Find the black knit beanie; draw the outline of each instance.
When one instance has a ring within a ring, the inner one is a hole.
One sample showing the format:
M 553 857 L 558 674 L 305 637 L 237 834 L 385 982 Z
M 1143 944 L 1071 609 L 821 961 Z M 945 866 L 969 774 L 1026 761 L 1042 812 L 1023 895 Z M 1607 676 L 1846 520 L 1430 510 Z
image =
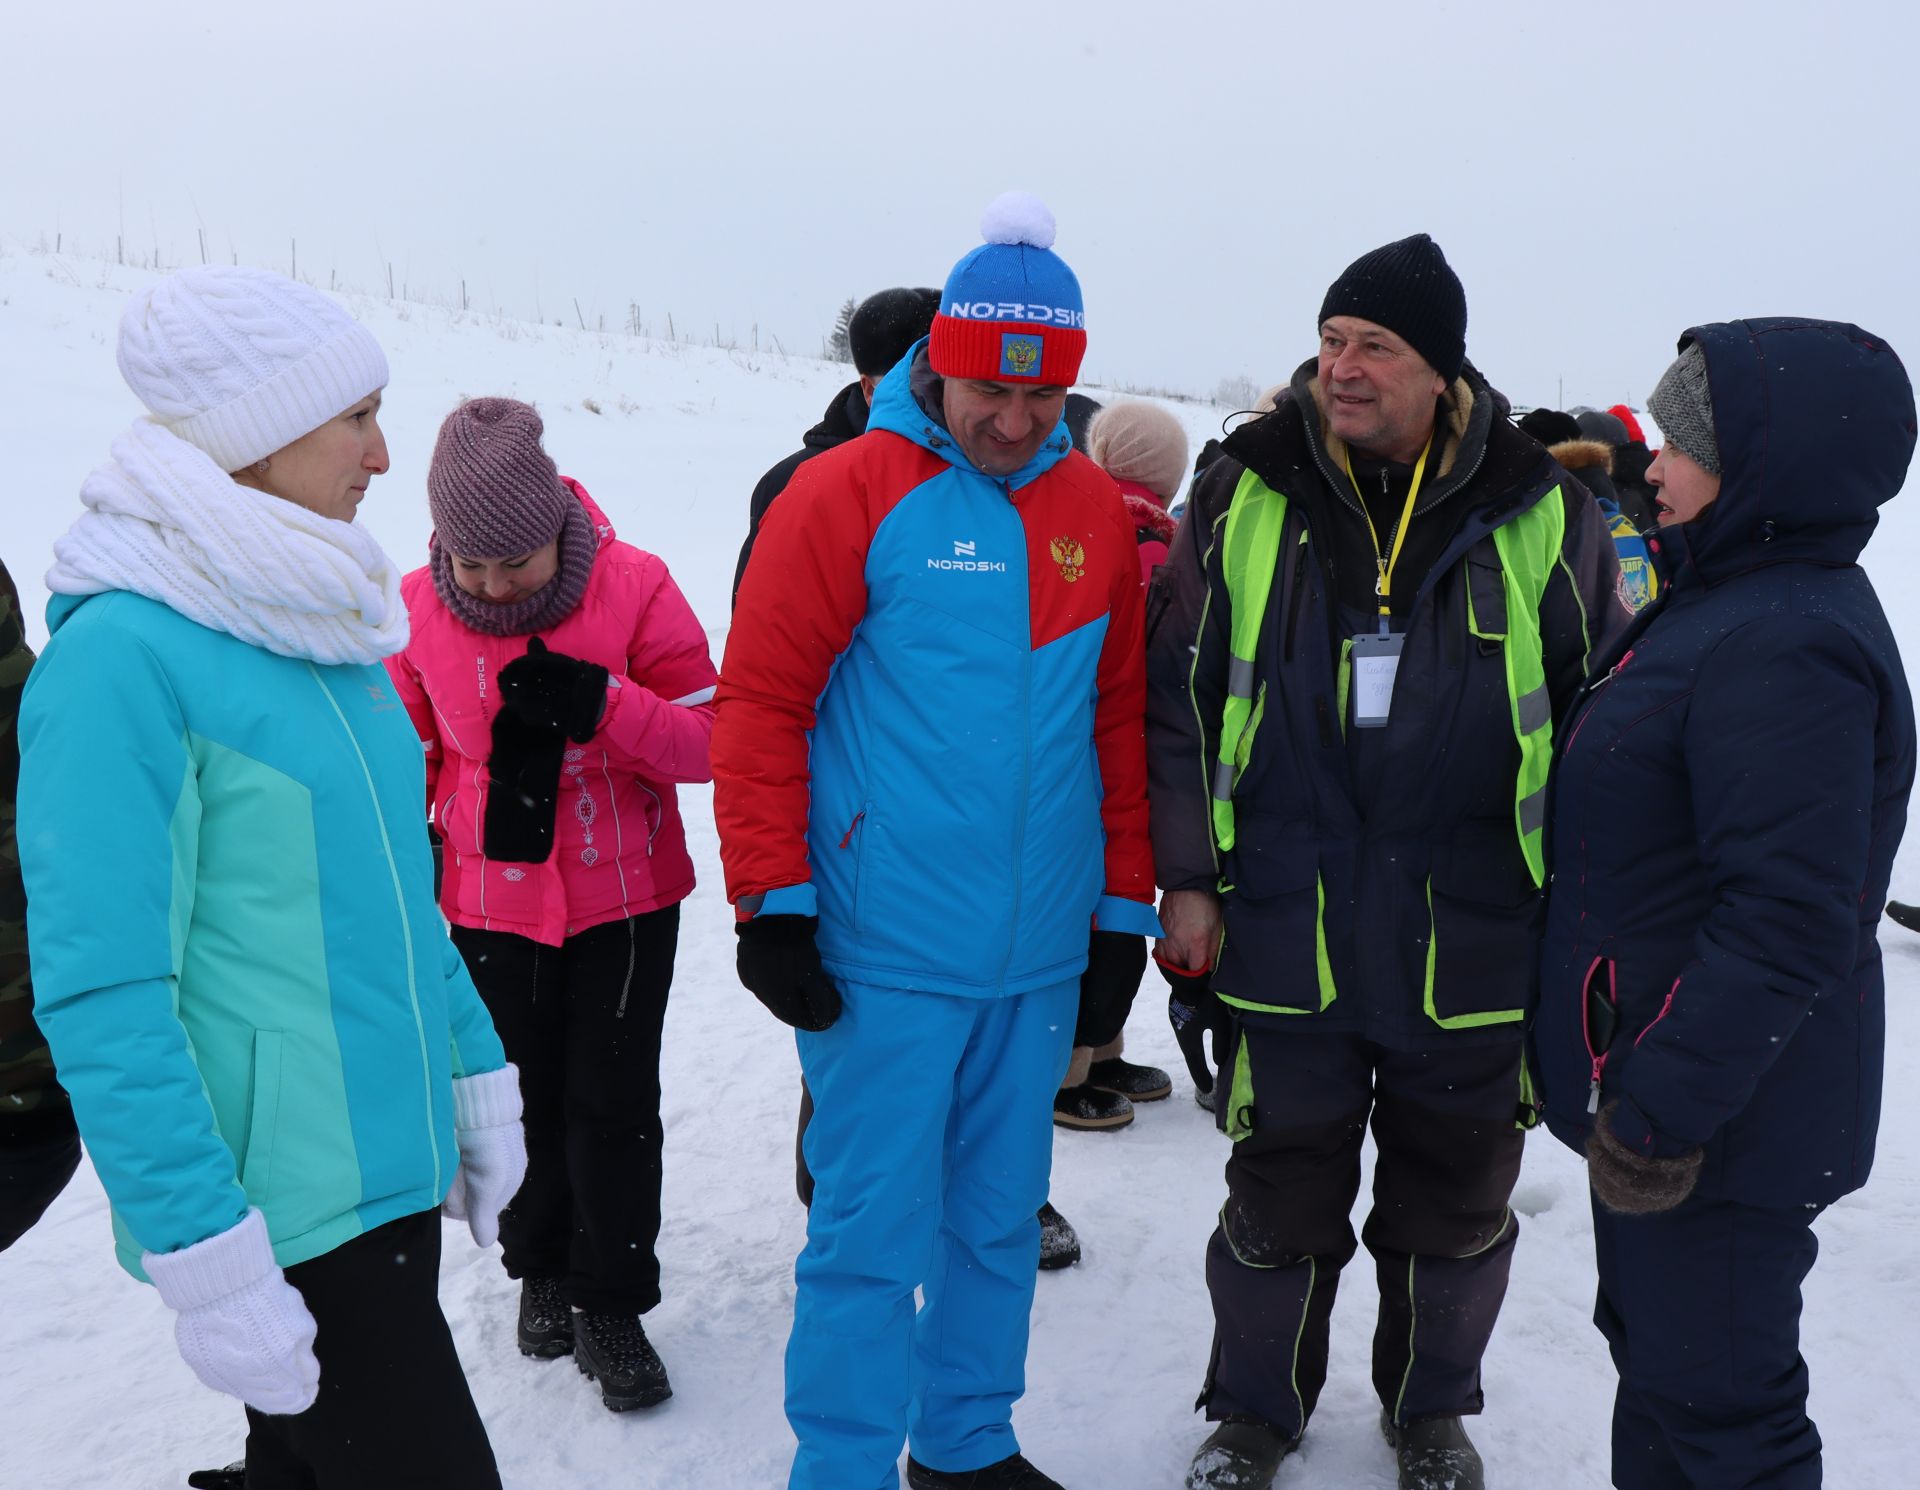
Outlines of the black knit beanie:
M 939 305 L 940 291 L 930 288 L 891 288 L 874 293 L 861 302 L 848 324 L 848 340 L 857 373 L 868 376 L 885 376 L 917 342 L 928 335 Z
M 1405 340 L 1449 383 L 1458 377 L 1464 364 L 1467 311 L 1463 287 L 1437 244 L 1427 234 L 1417 234 L 1371 251 L 1353 262 L 1329 288 L 1319 313 L 1318 327 L 1334 316 L 1354 316 L 1387 328 Z

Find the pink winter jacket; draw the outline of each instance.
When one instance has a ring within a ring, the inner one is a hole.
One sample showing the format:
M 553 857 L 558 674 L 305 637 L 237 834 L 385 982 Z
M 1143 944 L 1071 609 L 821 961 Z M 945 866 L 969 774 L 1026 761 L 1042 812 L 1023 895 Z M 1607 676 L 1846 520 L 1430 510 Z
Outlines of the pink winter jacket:
M 710 781 L 708 746 L 717 678 L 703 629 L 660 558 L 617 540 L 609 520 L 578 483 L 563 477 L 585 505 L 601 539 L 586 590 L 574 612 L 540 635 L 552 651 L 603 665 L 610 671 L 607 709 L 597 733 L 584 748 L 569 741 L 562 776 L 553 854 L 541 865 L 489 861 L 481 851 L 492 719 L 499 706 L 495 679 L 501 668 L 527 651 L 528 636 L 494 636 L 469 629 L 439 599 L 428 567 L 409 573 L 401 587 L 411 620 L 411 641 L 386 664 L 426 751 L 428 803 L 445 845 L 441 910 L 457 926 L 511 932 L 553 947 L 588 928 L 678 903 L 694 889 L 694 874 L 673 784 Z

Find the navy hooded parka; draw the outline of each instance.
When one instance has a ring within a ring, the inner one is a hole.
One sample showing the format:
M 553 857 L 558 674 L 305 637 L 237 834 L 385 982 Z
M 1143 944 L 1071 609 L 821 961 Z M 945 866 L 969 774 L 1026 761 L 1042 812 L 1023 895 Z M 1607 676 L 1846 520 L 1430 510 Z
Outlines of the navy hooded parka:
M 1606 654 L 1563 730 L 1548 827 L 1552 883 L 1532 1051 L 1550 1128 L 1569 1145 L 1582 1146 L 1598 1105 L 1619 1100 L 1611 1128 L 1632 1149 L 1657 1156 L 1705 1146 L 1701 1191 L 1754 1206 L 1820 1206 L 1864 1184 L 1874 1154 L 1885 1042 L 1884 981 L 1876 930 L 1916 768 L 1913 708 L 1893 634 L 1858 559 L 1884 503 L 1900 491 L 1916 442 L 1915 407 L 1909 378 L 1887 344 L 1851 325 L 1781 317 L 1696 327 L 1681 339 L 1704 347 L 1723 474 L 1718 499 L 1692 522 L 1663 530 L 1660 557 L 1670 587 Z

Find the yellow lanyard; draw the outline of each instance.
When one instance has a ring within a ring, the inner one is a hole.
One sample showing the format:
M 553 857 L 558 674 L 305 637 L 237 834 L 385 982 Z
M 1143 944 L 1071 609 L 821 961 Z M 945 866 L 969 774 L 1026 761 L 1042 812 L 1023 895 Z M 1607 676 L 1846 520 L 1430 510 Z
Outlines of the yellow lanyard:
M 1353 486 L 1375 550 L 1378 569 L 1376 593 L 1380 600 L 1379 614 L 1383 619 L 1390 616 L 1390 595 L 1392 574 L 1403 547 L 1414 511 L 1415 502 L 1422 483 L 1426 463 L 1431 450 L 1431 438 L 1416 463 L 1402 516 L 1393 535 L 1391 554 L 1384 554 L 1365 499 L 1352 472 L 1350 452 L 1346 461 L 1347 474 Z

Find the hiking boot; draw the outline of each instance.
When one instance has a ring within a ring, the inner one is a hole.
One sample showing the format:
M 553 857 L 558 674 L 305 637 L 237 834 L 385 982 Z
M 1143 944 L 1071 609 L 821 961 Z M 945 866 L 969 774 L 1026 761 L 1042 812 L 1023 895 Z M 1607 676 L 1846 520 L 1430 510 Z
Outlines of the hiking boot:
M 522 1354 L 536 1359 L 552 1359 L 572 1353 L 574 1349 L 574 1325 L 571 1307 L 562 1299 L 559 1279 L 549 1277 L 522 1279 L 517 1329 L 517 1343 Z
M 1038 1267 L 1043 1271 L 1062 1269 L 1076 1265 L 1081 1260 L 1081 1248 L 1073 1225 L 1048 1202 L 1043 1204 L 1038 1213 L 1041 1233 Z
M 1278 1429 L 1262 1421 L 1221 1421 L 1196 1452 L 1184 1482 L 1185 1490 L 1268 1490 L 1284 1458 L 1298 1449 L 1300 1438 L 1284 1436 Z
M 1131 1102 L 1124 1096 L 1097 1088 L 1090 1084 L 1057 1090 L 1054 1099 L 1054 1121 L 1057 1126 L 1083 1130 L 1109 1130 L 1123 1127 L 1134 1121 Z
M 1381 1426 L 1386 1442 L 1394 1448 L 1397 1458 L 1400 1490 L 1485 1490 L 1484 1468 L 1480 1456 L 1469 1439 L 1458 1416 L 1439 1416 L 1420 1419 L 1402 1426 L 1394 1424 L 1390 1414 L 1383 1412 Z
M 975 1470 L 950 1472 L 934 1470 L 920 1464 L 909 1455 L 907 1463 L 907 1483 L 910 1490 L 1065 1490 L 1061 1484 L 1033 1467 L 1022 1455 L 1017 1453 L 995 1463 Z
M 574 1349 L 577 1364 L 582 1373 L 599 1384 L 604 1405 L 611 1411 L 622 1412 L 663 1402 L 673 1395 L 664 1365 L 648 1340 L 638 1315 L 582 1311 L 576 1315 Z
M 209 1469 L 192 1472 L 187 1476 L 187 1484 L 191 1490 L 246 1490 L 246 1463 L 243 1459 L 219 1469 Z
M 1171 1076 L 1160 1068 L 1136 1064 L 1117 1057 L 1091 1063 L 1087 1085 L 1125 1097 L 1132 1103 L 1151 1102 L 1166 1099 L 1172 1092 Z

